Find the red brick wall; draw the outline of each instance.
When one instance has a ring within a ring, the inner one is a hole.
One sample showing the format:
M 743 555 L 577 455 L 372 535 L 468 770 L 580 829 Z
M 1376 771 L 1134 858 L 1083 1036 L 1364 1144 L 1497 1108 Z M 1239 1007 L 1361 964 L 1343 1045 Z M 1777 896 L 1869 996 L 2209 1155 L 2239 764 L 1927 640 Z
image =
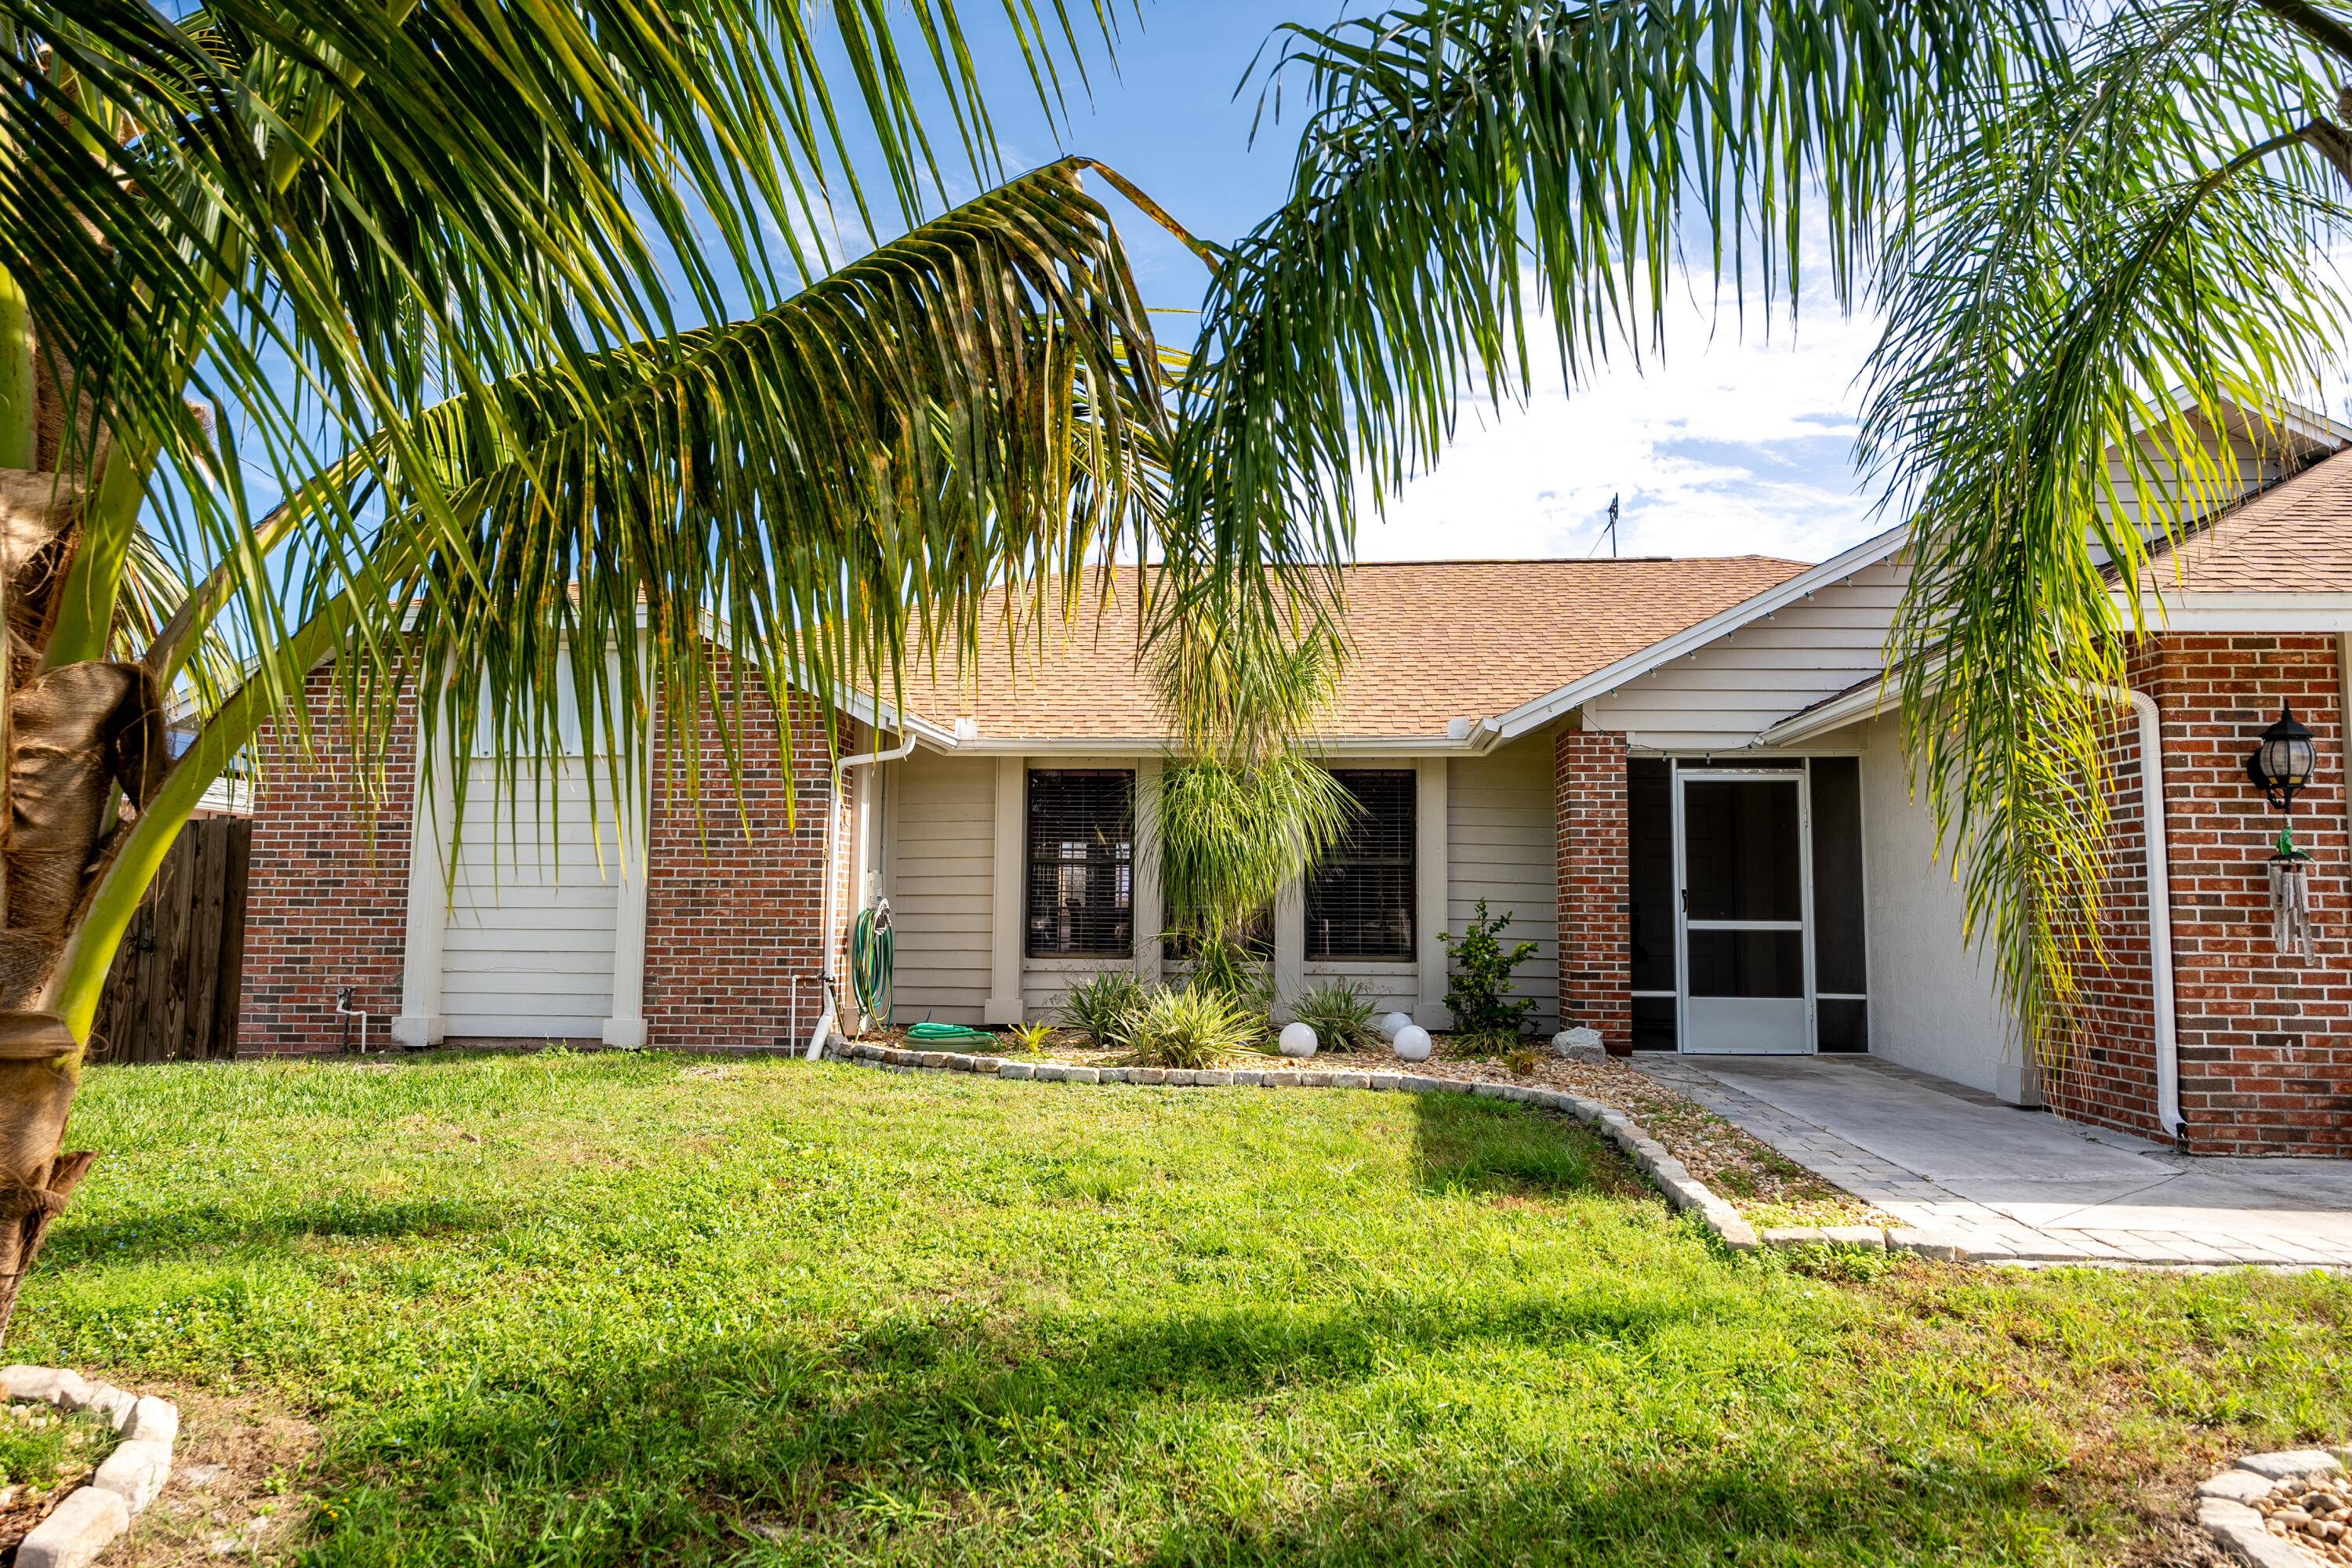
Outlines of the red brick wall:
M 2146 836 L 2137 713 L 2126 708 L 2111 716 L 2105 727 L 2103 750 L 2107 772 L 2110 827 L 2105 849 L 2098 936 L 2105 964 L 2085 979 L 2074 1032 L 2043 1077 L 2044 1100 L 2058 1114 L 2154 1137 L 2163 1136 L 2157 1119 L 2156 1059 L 2147 891 Z M 2155 694 L 2161 665 L 2153 647 L 2144 647 L 2130 663 L 2130 685 Z
M 788 782 L 772 709 L 757 690 L 745 694 L 739 739 L 743 795 L 738 803 L 715 725 L 706 713 L 700 741 L 702 804 L 698 820 L 679 773 L 657 764 L 649 838 L 645 1014 L 653 1045 L 783 1045 L 792 1032 L 793 980 L 799 980 L 797 1026 L 803 1039 L 822 1006 L 816 936 L 830 760 L 815 710 L 803 702 L 795 713 Z M 373 1014 L 379 1036 L 400 1008 L 415 776 L 413 703 L 404 704 L 372 845 L 354 767 L 328 706 L 331 689 L 324 673 L 313 677 L 309 692 L 321 760 L 305 764 L 266 730 L 257 747 L 265 773 L 256 803 L 239 1048 L 255 1052 L 335 1049 L 342 1034 L 333 1010 L 338 988 L 356 984 L 355 1005 Z M 835 860 L 837 927 L 845 929 L 854 893 L 855 837 L 846 808 L 845 799 Z
M 822 1008 L 818 934 L 830 760 L 819 714 L 804 700 L 795 703 L 788 777 L 772 708 L 757 689 L 745 693 L 738 738 L 742 769 L 740 799 L 729 777 L 718 725 L 706 714 L 699 737 L 702 799 L 698 816 L 679 770 L 667 754 L 657 762 L 649 848 L 648 924 L 645 1004 L 649 1042 L 655 1045 L 782 1045 L 793 1042 L 793 984 L 798 980 L 797 1029 L 803 1041 Z M 836 833 L 836 926 L 845 929 L 851 910 L 848 868 L 856 846 L 846 810 Z
M 238 1047 L 245 1051 L 285 1052 L 337 1048 L 345 1022 L 333 1015 L 338 990 L 356 986 L 352 1005 L 372 1014 L 378 1037 L 399 1007 L 415 777 L 411 701 L 405 700 L 386 763 L 381 808 L 372 815 L 344 727 L 337 716 L 331 673 L 320 670 L 305 686 L 317 758 L 303 759 L 290 732 L 277 724 L 263 729 L 253 749 L 260 774 L 254 811 Z
M 1629 862 L 1625 743 L 1622 735 L 1563 728 L 1555 739 L 1555 768 L 1560 1009 L 1563 1026 L 1599 1029 L 1609 1050 L 1620 1054 L 1631 1051 L 1630 940 L 1628 894 Z
M 2352 1154 L 2352 897 L 2347 897 L 2343 711 L 2335 640 L 2326 635 L 2167 635 L 2140 652 L 2133 683 L 2157 699 L 2163 714 L 2181 1100 L 2193 1152 Z M 2275 952 L 2271 942 L 2266 861 L 2281 819 L 2243 776 L 2243 760 L 2284 700 L 2316 734 L 2318 773 L 2295 804 L 2296 841 L 2313 858 L 2312 896 L 2316 956 L 2310 962 Z M 2152 1048 L 2136 1045 L 2132 1016 L 2148 1016 L 2142 930 L 2137 994 L 2129 961 L 2092 983 L 2096 997 L 2116 1021 L 2113 1069 L 2066 1089 L 2068 1110 L 2085 1119 L 2152 1131 L 2155 1110 Z M 2134 1050 L 2146 1054 L 2146 1069 L 2134 1070 Z

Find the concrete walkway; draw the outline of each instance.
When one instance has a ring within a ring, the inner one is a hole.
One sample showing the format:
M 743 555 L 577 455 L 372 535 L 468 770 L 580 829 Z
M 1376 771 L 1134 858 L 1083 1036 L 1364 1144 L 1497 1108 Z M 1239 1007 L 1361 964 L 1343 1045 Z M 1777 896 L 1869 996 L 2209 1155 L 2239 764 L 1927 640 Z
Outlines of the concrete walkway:
M 2128 1135 L 2079 1127 L 1873 1058 L 1693 1058 L 1641 1054 L 1631 1064 L 1710 1109 L 1900 1223 L 1963 1239 L 1973 1250 L 2021 1261 L 2094 1261 L 2158 1265 L 2297 1265 L 2352 1268 L 2352 1161 L 2187 1157 Z

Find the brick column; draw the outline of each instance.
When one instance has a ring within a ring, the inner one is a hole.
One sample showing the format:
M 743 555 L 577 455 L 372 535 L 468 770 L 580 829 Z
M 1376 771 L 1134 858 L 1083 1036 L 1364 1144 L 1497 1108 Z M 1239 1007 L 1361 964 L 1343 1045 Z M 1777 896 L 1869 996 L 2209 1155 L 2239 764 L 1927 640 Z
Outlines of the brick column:
M 1626 749 L 1622 735 L 1564 728 L 1555 738 L 1555 755 L 1559 984 L 1562 1026 L 1588 1026 L 1599 1030 L 1610 1053 L 1631 1052 L 1630 942 L 1628 896 L 1628 818 L 1626 795 Z

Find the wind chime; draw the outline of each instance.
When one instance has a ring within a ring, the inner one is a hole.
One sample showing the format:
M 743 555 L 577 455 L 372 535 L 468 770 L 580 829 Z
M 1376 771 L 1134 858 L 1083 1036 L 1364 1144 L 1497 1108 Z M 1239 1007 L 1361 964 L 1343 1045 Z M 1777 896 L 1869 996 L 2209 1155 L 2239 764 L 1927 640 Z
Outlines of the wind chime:
M 2249 778 L 2286 817 L 2275 841 L 2276 851 L 2268 861 L 2274 947 L 2281 955 L 2295 954 L 2309 962 L 2315 955 L 2309 901 L 2310 857 L 2298 850 L 2292 837 L 2292 803 L 2294 795 L 2309 783 L 2316 762 L 2312 731 L 2294 718 L 2291 708 L 2283 702 L 2280 718 L 2264 731 L 2245 765 Z

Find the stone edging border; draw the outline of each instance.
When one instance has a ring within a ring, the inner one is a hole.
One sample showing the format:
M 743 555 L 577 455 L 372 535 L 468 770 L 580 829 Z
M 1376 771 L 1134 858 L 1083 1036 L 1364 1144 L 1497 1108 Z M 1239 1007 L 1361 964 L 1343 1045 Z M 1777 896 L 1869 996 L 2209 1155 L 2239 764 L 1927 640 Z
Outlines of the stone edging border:
M 1348 1069 L 1195 1069 L 1087 1067 L 953 1052 L 908 1050 L 834 1037 L 826 1054 L 857 1065 L 903 1071 L 950 1071 L 1025 1080 L 1190 1087 L 1339 1088 L 1418 1093 L 1456 1093 L 1509 1100 L 1569 1113 L 1597 1127 L 1657 1184 L 1675 1210 L 1696 1213 L 1717 1237 L 1734 1250 L 1822 1245 L 1858 1247 L 1948 1260 L 1968 1258 L 1966 1246 L 1925 1231 L 1901 1227 L 1856 1226 L 1770 1229 L 1760 1236 L 1730 1203 L 1702 1182 L 1633 1119 L 1615 1108 L 1558 1089 L 1478 1080 L 1463 1080 L 1398 1072 Z
M 2263 1516 L 2252 1505 L 2281 1482 L 2317 1475 L 2333 1475 L 2342 1470 L 2352 1451 L 2308 1449 L 2251 1454 L 2241 1457 L 2232 1467 L 2202 1482 L 2196 1492 L 2199 1523 L 2228 1552 L 2256 1568 L 2316 1568 L 2324 1560 L 2266 1531 Z
M 15 1557 L 16 1568 L 86 1568 L 163 1489 L 172 1471 L 180 1414 L 174 1404 L 152 1395 L 141 1396 L 104 1383 L 91 1384 L 71 1370 L 17 1364 L 0 1369 L 0 1384 L 11 1402 L 44 1402 L 64 1411 L 95 1410 L 122 1436 L 86 1485 L 69 1494 L 22 1540 Z

